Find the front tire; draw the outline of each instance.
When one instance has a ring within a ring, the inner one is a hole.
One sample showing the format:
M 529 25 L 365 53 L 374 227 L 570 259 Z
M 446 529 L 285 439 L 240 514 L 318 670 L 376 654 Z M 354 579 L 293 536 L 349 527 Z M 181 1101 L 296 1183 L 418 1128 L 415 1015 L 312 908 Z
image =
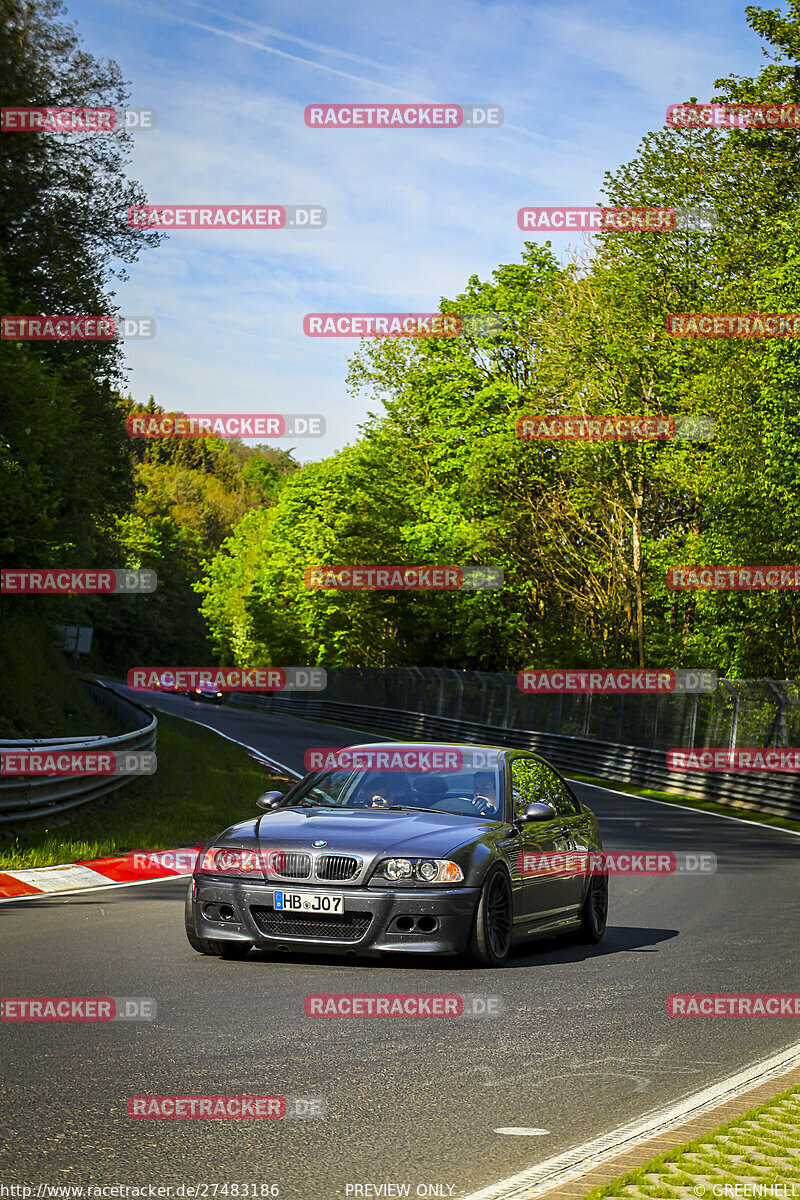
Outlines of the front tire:
M 602 940 L 606 928 L 608 912 L 608 875 L 594 875 L 591 880 L 581 911 L 581 924 L 578 939 L 582 944 L 597 944 Z
M 252 943 L 236 941 L 210 941 L 209 943 L 213 948 L 212 952 L 222 958 L 229 960 L 240 960 L 246 957 L 252 948 Z
M 475 913 L 472 932 L 467 952 L 469 958 L 475 965 L 483 967 L 499 967 L 504 965 L 510 952 L 513 923 L 513 898 L 509 875 L 499 867 L 489 873 L 484 881 Z

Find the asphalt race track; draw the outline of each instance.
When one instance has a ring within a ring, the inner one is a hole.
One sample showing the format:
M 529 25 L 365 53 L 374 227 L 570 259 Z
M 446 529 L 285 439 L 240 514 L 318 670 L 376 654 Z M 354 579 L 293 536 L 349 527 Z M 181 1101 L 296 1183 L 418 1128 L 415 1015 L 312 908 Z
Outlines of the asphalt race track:
M 458 1196 L 512 1174 L 714 1082 L 798 1040 L 797 1022 L 790 1019 L 670 1019 L 665 1001 L 672 992 L 787 993 L 798 992 L 798 931 L 800 927 L 800 838 L 783 832 L 576 785 L 599 816 L 605 847 L 715 852 L 716 875 L 612 878 L 609 929 L 601 947 L 587 949 L 553 941 L 517 951 L 504 971 L 475 971 L 448 960 L 425 962 L 407 957 L 366 960 L 252 954 L 244 963 L 202 958 L 191 950 L 183 932 L 184 879 L 0 904 L 2 995 L 153 996 L 159 1011 L 154 1023 L 2 1023 L 4 1148 L 0 1169 L 3 1183 L 126 1184 L 275 1183 L 290 1200 L 317 1200 L 359 1194 L 346 1186 L 385 1183 L 443 1185 L 440 1195 Z M 304 1015 L 304 996 L 320 992 L 475 993 L 503 998 L 500 1018 L 443 1020 L 311 1020 Z M 198 719 L 298 770 L 306 747 L 372 740 L 359 731 L 164 696 L 155 707 Z M 133 1120 L 127 1116 L 127 1097 L 146 1094 L 298 1094 L 325 1100 L 325 1118 L 282 1120 Z M 547 1133 L 511 1137 L 494 1131 L 501 1127 L 536 1128 Z

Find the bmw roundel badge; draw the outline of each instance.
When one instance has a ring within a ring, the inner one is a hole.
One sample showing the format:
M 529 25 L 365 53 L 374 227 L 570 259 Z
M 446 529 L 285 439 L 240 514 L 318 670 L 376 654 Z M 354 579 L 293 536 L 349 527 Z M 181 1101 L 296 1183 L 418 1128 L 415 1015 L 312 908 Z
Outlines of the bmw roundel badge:
M 312 844 L 313 847 L 325 847 L 327 844 L 327 842 L 323 840 L 315 840 Z

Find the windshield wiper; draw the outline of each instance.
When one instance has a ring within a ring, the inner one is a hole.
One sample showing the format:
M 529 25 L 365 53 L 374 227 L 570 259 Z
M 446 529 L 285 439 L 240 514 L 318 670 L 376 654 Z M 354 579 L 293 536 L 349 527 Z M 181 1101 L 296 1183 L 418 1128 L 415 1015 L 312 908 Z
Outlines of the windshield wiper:
M 438 813 L 440 814 L 448 810 L 439 809 L 423 808 L 418 806 L 400 805 L 391 805 L 387 806 L 387 810 L 397 810 L 432 813 Z M 448 815 L 456 815 L 452 813 Z

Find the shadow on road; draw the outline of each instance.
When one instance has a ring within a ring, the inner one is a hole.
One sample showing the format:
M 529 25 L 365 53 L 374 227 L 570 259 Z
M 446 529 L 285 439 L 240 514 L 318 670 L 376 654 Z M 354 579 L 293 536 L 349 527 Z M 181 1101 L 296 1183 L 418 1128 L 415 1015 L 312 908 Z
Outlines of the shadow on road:
M 514 948 L 505 969 L 511 969 L 578 962 L 628 951 L 656 953 L 659 944 L 677 937 L 679 930 L 641 927 L 609 927 L 603 942 L 598 945 L 578 945 L 565 938 L 544 940 Z M 272 964 L 280 963 L 311 966 L 368 970 L 378 967 L 434 972 L 474 972 L 477 968 L 464 958 L 395 952 L 374 956 L 359 957 L 347 954 L 336 955 L 317 954 L 306 951 L 258 951 L 251 952 L 245 962 Z

